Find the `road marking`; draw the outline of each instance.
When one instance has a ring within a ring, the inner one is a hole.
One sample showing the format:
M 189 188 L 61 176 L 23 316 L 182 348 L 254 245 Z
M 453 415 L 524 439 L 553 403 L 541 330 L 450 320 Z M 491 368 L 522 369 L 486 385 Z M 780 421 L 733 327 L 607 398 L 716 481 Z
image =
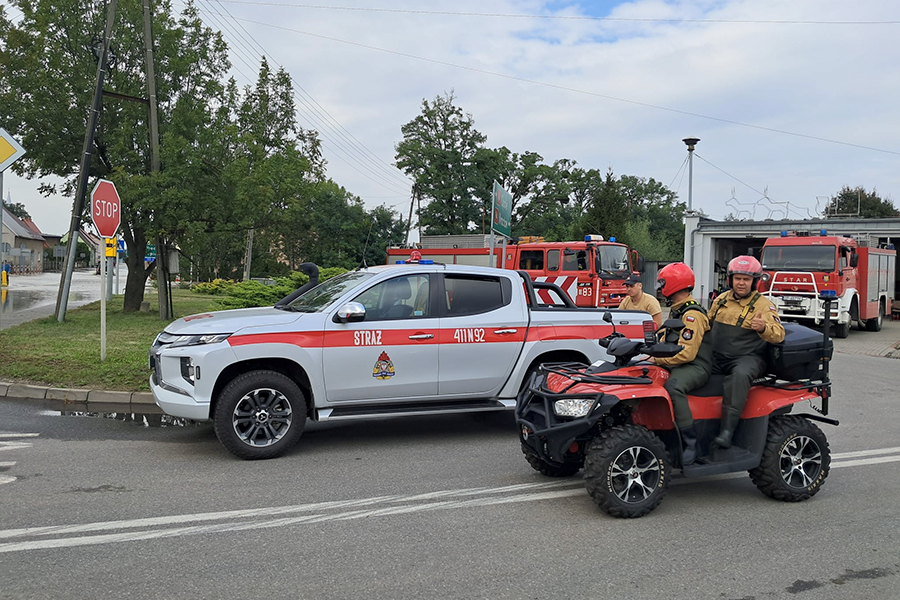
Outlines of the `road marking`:
M 6 442 L 0 441 L 0 451 L 5 451 L 29 448 L 33 446 L 33 444 L 24 442 Z
M 41 434 L 37 433 L 0 433 L 0 438 L 14 438 L 33 437 L 37 437 Z
M 376 517 L 539 501 L 580 496 L 585 494 L 581 478 L 571 478 L 565 481 L 526 483 L 497 487 L 466 488 L 400 496 L 384 496 L 343 501 L 331 501 L 288 506 L 167 516 L 93 523 L 0 530 L 0 539 L 11 539 L 46 536 L 55 536 L 48 539 L 14 541 L 0 543 L 0 553 L 106 544 L 203 534 L 268 529 L 293 525 L 355 520 Z M 870 456 L 900 452 L 900 448 L 887 449 L 842 453 L 832 457 L 853 458 L 853 460 L 832 460 L 831 468 L 837 468 L 900 462 L 900 454 L 889 456 Z M 671 484 L 695 483 L 747 477 L 743 472 L 694 479 L 676 478 Z M 144 531 L 113 531 L 134 528 L 152 528 Z M 867 458 L 854 458 L 862 455 L 871 455 Z
M 888 448 L 841 453 L 836 453 L 832 454 L 832 459 L 837 459 L 852 458 L 866 456 L 870 456 L 896 453 L 900 452 L 900 447 L 894 447 L 892 448 Z
M 16 476 L 0 475 L 0 485 L 10 483 L 16 480 Z

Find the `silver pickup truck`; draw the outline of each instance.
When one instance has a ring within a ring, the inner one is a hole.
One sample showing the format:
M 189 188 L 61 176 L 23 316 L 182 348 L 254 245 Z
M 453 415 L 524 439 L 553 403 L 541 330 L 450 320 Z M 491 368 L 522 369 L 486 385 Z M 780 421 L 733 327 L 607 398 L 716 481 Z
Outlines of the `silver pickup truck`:
M 540 363 L 570 361 L 590 363 L 609 358 L 597 341 L 612 330 L 599 309 L 578 308 L 557 288 L 558 304 L 542 304 L 535 293 L 535 285 L 524 272 L 454 265 L 401 264 L 360 269 L 329 279 L 289 302 L 271 307 L 222 311 L 188 316 L 172 322 L 156 339 L 150 351 L 151 387 L 157 404 L 170 415 L 199 420 L 213 419 L 217 436 L 229 451 L 244 459 L 274 458 L 297 443 L 307 420 L 331 420 L 513 409 L 520 389 Z M 613 310 L 617 331 L 639 340 L 655 326 L 647 313 Z

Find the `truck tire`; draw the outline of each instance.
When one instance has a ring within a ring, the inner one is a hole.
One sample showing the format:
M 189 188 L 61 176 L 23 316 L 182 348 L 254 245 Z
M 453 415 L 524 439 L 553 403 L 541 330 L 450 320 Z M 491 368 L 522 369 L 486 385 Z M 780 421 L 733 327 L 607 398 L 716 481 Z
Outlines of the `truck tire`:
M 766 442 L 759 466 L 749 471 L 753 483 L 766 495 L 776 499 L 788 502 L 796 502 L 808 499 L 819 491 L 830 471 L 830 451 L 827 439 L 819 427 L 810 421 L 800 416 L 782 416 L 770 418 Z
M 532 452 L 522 443 L 522 451 L 531 467 L 543 475 L 550 477 L 568 477 L 578 472 L 582 466 L 581 462 L 566 463 L 562 465 L 553 465 L 543 460 Z
M 302 391 L 294 381 L 279 372 L 268 370 L 257 370 L 240 375 L 225 386 L 220 395 L 214 411 L 214 429 L 219 440 L 233 455 L 246 460 L 253 460 L 273 458 L 281 455 L 297 443 L 305 426 L 307 409 L 306 399 Z
M 851 326 L 851 322 L 846 323 L 838 323 L 834 324 L 833 333 L 833 337 L 841 339 L 848 338 Z
M 882 328 L 883 320 L 885 311 L 883 303 L 879 303 L 879 308 L 877 317 L 870 319 L 866 320 L 865 325 L 867 331 L 876 332 L 880 331 Z
M 611 516 L 622 518 L 636 518 L 644 516 L 656 508 L 666 494 L 669 483 L 670 467 L 663 442 L 646 428 L 630 424 L 606 430 L 592 440 L 587 449 L 584 467 L 584 478 L 587 491 L 601 509 Z

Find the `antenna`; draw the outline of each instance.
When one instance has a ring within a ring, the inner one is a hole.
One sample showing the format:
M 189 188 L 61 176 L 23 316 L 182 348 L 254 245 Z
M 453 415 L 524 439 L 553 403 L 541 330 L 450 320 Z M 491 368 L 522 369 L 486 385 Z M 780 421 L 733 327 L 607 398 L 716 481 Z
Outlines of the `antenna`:
M 374 217 L 372 217 L 370 222 L 370 226 L 368 231 L 367 236 L 362 255 L 362 259 L 359 268 L 367 268 L 368 266 L 366 263 L 366 253 L 372 228 L 374 225 Z

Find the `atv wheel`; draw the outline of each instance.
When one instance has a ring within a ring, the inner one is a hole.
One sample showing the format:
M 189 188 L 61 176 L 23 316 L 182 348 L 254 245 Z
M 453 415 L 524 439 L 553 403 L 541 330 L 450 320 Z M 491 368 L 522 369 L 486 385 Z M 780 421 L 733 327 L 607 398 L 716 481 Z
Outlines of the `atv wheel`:
M 305 425 L 307 405 L 303 392 L 293 380 L 278 372 L 266 370 L 248 372 L 235 378 L 222 390 L 214 412 L 214 428 L 219 441 L 233 454 L 243 459 L 250 460 L 278 457 L 297 443 Z
M 765 494 L 773 498 L 789 502 L 795 502 L 807 499 L 817 493 L 828 475 L 830 466 L 830 451 L 826 437 L 817 425 L 804 418 L 797 416 L 774 417 L 770 420 L 766 443 L 759 467 L 749 471 L 752 481 Z
M 670 468 L 664 444 L 659 438 L 643 427 L 632 425 L 625 425 L 604 431 L 589 444 L 585 457 L 584 476 L 587 491 L 602 510 L 612 516 L 623 518 L 636 518 L 648 514 L 661 502 L 668 488 Z
M 522 444 L 522 451 L 525 456 L 527 461 L 532 468 L 542 474 L 549 477 L 568 477 L 578 472 L 581 468 L 581 462 L 565 463 L 561 465 L 556 465 L 548 463 L 537 456 Z

